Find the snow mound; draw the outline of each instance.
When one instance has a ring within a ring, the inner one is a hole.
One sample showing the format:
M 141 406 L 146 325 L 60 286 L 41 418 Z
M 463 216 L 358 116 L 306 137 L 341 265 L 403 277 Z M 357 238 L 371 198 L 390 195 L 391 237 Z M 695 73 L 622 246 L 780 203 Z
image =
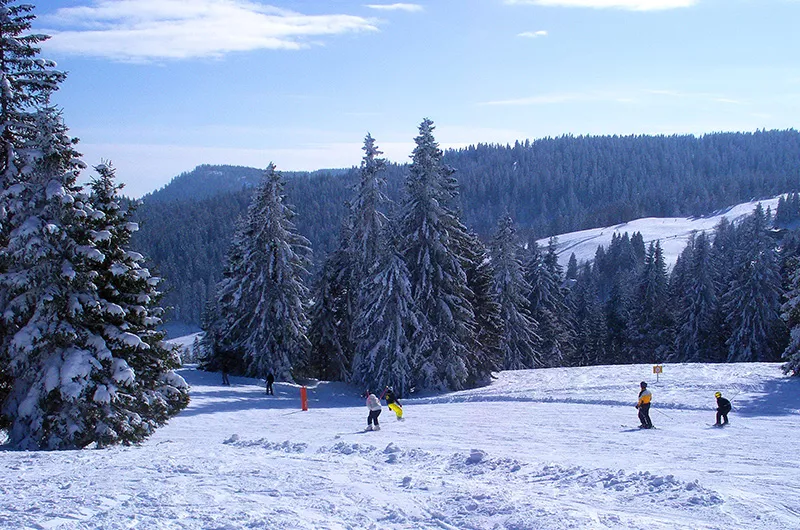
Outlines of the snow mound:
M 233 435 L 222 443 L 238 447 L 257 447 L 269 451 L 278 451 L 286 453 L 304 453 L 308 447 L 308 444 L 300 442 L 292 442 L 288 441 L 280 442 L 272 442 L 264 439 L 252 440 L 248 441 L 239 439 L 238 435 Z

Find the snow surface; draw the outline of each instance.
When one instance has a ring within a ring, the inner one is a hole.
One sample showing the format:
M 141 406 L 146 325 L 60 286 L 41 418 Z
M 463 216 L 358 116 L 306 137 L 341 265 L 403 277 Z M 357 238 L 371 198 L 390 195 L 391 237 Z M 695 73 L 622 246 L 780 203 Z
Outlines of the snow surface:
M 715 227 L 724 218 L 733 223 L 752 213 L 760 202 L 765 211 L 769 206 L 774 216 L 779 197 L 775 198 L 739 204 L 719 211 L 707 216 L 683 218 L 643 218 L 613 226 L 585 230 L 558 235 L 557 252 L 560 264 L 566 267 L 571 254 L 575 253 L 578 263 L 594 260 L 597 247 L 602 244 L 607 250 L 614 234 L 620 236 L 627 232 L 631 236 L 636 232 L 642 233 L 646 248 L 651 242 L 660 241 L 667 266 L 671 267 L 685 248 L 692 234 L 705 231 L 711 233 Z M 549 237 L 536 242 L 543 248 L 547 248 Z
M 778 364 L 667 364 L 657 383 L 650 365 L 608 366 L 502 372 L 489 387 L 454 393 L 425 395 L 403 400 L 406 421 L 398 422 L 384 406 L 380 432 L 365 432 L 367 409 L 358 389 L 343 384 L 322 382 L 308 386 L 309 411 L 301 411 L 298 385 L 276 382 L 274 397 L 265 395 L 262 381 L 231 377 L 232 387 L 220 386 L 220 375 L 184 368 L 179 372 L 192 385 L 190 406 L 141 446 L 94 450 L 51 452 L 0 451 L 0 528 L 17 529 L 430 529 L 795 529 L 800 526 L 800 380 L 783 376 Z M 654 395 L 652 415 L 656 430 L 639 430 L 634 405 L 641 379 L 649 382 Z M 719 390 L 734 403 L 730 427 L 714 428 L 714 391 Z

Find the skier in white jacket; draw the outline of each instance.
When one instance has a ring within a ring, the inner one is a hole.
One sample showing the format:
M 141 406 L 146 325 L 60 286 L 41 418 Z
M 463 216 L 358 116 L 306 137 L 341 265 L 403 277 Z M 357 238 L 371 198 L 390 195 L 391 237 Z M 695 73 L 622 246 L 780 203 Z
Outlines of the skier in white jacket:
M 369 390 L 366 391 L 367 397 L 366 404 L 369 410 L 368 420 L 367 418 L 368 425 L 366 429 L 368 431 L 376 431 L 380 430 L 378 419 L 382 409 L 379 398 Z M 374 428 L 373 425 L 373 420 L 374 422 Z

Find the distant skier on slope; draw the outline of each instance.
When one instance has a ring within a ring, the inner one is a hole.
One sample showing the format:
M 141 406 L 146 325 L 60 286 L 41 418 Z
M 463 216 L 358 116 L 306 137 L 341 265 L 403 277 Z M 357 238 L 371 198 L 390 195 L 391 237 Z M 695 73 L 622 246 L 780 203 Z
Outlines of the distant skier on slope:
M 369 410 L 368 418 L 367 419 L 368 425 L 366 429 L 368 431 L 376 431 L 380 430 L 378 418 L 382 410 L 381 404 L 379 398 L 368 389 L 366 392 L 367 397 L 366 404 Z M 374 427 L 372 426 L 374 421 Z
M 226 358 L 222 358 L 220 365 L 222 374 L 222 386 L 230 386 L 230 383 L 228 375 L 228 361 Z
M 649 411 L 652 397 L 652 393 L 647 388 L 647 383 L 643 381 L 640 384 L 641 389 L 636 407 L 638 410 L 638 416 L 641 423 L 639 427 L 648 429 L 653 428 L 653 425 L 649 415 Z
M 270 370 L 266 378 L 266 394 L 269 395 L 274 395 L 273 385 L 275 379 L 273 374 Z
M 723 397 L 721 392 L 717 391 L 715 395 L 717 403 L 716 422 L 713 426 L 722 426 L 728 424 L 728 419 L 727 415 L 731 410 L 732 406 L 729 400 Z
M 398 421 L 403 420 L 403 412 L 402 405 L 394 394 L 393 387 L 387 386 L 384 391 L 384 398 L 387 403 L 387 407 L 395 413 Z

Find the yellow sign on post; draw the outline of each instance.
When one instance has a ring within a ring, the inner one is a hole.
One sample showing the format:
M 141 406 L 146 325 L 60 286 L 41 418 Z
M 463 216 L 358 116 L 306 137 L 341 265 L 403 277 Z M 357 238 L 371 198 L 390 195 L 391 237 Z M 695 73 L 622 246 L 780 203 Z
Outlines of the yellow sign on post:
M 657 381 L 658 383 L 659 375 L 659 374 L 663 372 L 663 366 L 661 365 L 654 365 L 653 368 L 653 373 L 657 375 Z

